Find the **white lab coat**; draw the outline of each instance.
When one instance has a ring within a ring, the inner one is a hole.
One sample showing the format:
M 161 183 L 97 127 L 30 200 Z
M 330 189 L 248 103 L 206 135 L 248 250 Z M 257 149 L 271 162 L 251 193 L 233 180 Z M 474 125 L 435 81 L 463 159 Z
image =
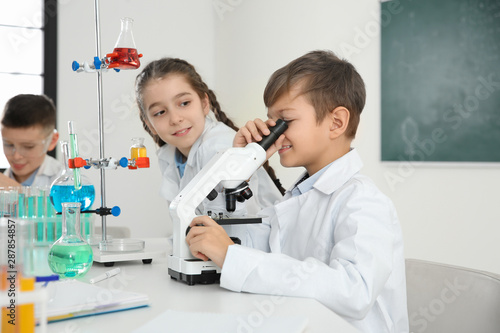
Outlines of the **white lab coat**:
M 350 322 L 363 332 L 408 332 L 405 273 L 402 235 L 395 210 L 389 199 L 381 193 L 368 178 L 358 173 L 363 165 L 356 150 L 351 150 L 348 154 L 333 162 L 314 184 L 312 189 L 294 198 L 287 192 L 282 202 L 261 212 L 269 217 L 262 226 L 253 228 L 244 243 L 255 248 L 235 245 L 229 247 L 222 270 L 221 286 L 231 290 L 267 294 L 314 298 Z
M 39 168 L 31 186 L 36 187 L 50 187 L 51 183 L 58 177 L 60 172 L 64 169 L 64 165 L 56 159 L 49 155 L 46 155 L 43 162 Z M 4 174 L 8 176 L 13 179 L 14 179 L 11 172 L 11 168 L 9 168 L 4 171 Z
M 193 145 L 189 153 L 186 164 L 183 177 L 181 178 L 175 162 L 175 155 L 176 147 L 167 144 L 161 147 L 158 151 L 159 166 L 162 174 L 162 182 L 160 192 L 161 196 L 166 199 L 169 205 L 177 195 L 211 159 L 217 152 L 232 147 L 235 131 L 230 128 L 221 122 L 215 121 L 208 117 L 206 117 L 204 132 Z M 283 197 L 267 173 L 263 168 L 259 168 L 252 177 L 249 183 L 253 196 L 248 200 L 243 203 L 237 202 L 236 210 L 231 216 L 255 215 L 262 209 L 272 205 Z M 209 210 L 214 214 L 225 210 L 225 197 L 222 187 L 217 186 L 218 196 L 214 201 L 204 200 L 197 210 L 196 214 L 205 215 Z M 236 227 L 224 227 L 229 232 Z

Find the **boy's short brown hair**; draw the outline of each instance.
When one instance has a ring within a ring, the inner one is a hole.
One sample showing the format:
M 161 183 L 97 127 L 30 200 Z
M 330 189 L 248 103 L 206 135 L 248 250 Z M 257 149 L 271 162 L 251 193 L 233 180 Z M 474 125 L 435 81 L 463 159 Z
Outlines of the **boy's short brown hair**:
M 6 104 L 4 110 L 1 122 L 2 126 L 12 128 L 28 128 L 34 126 L 40 126 L 48 132 L 54 130 L 56 126 L 56 109 L 52 100 L 45 95 L 21 94 L 11 98 Z
M 322 121 L 330 111 L 341 105 L 350 111 L 350 118 L 346 133 L 347 137 L 354 139 L 359 122 L 361 113 L 365 104 L 366 95 L 364 82 L 352 64 L 337 57 L 333 52 L 319 50 L 310 52 L 294 60 L 287 65 L 275 71 L 269 80 L 264 92 L 264 102 L 267 108 L 271 106 L 285 93 L 298 83 L 302 85 L 302 92 L 310 102 L 315 109 L 318 123 Z

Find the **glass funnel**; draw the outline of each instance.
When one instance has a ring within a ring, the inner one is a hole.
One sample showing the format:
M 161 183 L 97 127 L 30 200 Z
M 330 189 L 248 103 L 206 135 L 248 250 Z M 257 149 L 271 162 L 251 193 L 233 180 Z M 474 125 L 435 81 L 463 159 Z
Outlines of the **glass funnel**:
M 50 190 L 50 200 L 55 210 L 60 213 L 62 212 L 62 203 L 67 202 L 77 202 L 81 204 L 81 211 L 89 210 L 93 203 L 95 198 L 95 190 L 94 185 L 92 185 L 87 177 L 80 173 L 81 188 L 77 190 L 75 187 L 74 174 L 68 165 L 69 153 L 68 141 L 60 141 L 65 167 L 62 171 L 60 176 L 53 181 Z
M 106 55 L 109 59 L 109 63 L 108 68 L 131 69 L 136 69 L 140 67 L 140 63 L 139 59 L 143 54 L 138 54 L 135 43 L 132 31 L 133 23 L 133 19 L 126 17 L 121 19 L 121 31 L 118 38 L 114 48 L 113 53 Z
M 93 261 L 93 252 L 91 246 L 82 238 L 80 230 L 80 203 L 65 202 L 62 204 L 63 210 L 62 217 L 62 235 L 52 246 L 48 255 L 48 263 L 51 270 L 62 277 L 74 278 L 85 275 L 92 265 Z

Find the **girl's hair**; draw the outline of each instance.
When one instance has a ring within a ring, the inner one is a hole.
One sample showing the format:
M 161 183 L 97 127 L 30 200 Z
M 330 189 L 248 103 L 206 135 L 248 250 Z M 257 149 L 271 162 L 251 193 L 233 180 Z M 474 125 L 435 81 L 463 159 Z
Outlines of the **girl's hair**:
M 144 89 L 151 80 L 162 78 L 170 74 L 178 74 L 183 75 L 192 88 L 202 100 L 207 95 L 210 103 L 211 109 L 214 114 L 216 119 L 236 131 L 240 130 L 236 126 L 227 116 L 222 110 L 218 102 L 215 94 L 205 83 L 195 69 L 195 67 L 186 61 L 178 58 L 161 58 L 161 59 L 150 62 L 136 78 L 136 98 L 140 113 L 140 117 L 144 129 L 151 135 L 154 140 L 160 147 L 166 144 L 157 134 L 153 134 L 150 129 L 147 122 L 146 110 L 144 109 L 143 98 Z M 267 161 L 263 166 L 266 170 L 282 194 L 286 192 L 277 178 L 274 171 Z

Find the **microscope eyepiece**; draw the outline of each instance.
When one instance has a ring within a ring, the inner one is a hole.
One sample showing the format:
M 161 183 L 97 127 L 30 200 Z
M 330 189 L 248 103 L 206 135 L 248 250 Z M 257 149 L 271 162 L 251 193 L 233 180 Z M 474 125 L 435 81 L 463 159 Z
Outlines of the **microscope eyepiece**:
M 257 144 L 261 145 L 264 150 L 266 150 L 285 132 L 288 127 L 287 122 L 286 122 L 282 119 L 278 119 L 275 126 L 269 128 L 271 132 L 269 135 L 263 137 L 263 139 Z

